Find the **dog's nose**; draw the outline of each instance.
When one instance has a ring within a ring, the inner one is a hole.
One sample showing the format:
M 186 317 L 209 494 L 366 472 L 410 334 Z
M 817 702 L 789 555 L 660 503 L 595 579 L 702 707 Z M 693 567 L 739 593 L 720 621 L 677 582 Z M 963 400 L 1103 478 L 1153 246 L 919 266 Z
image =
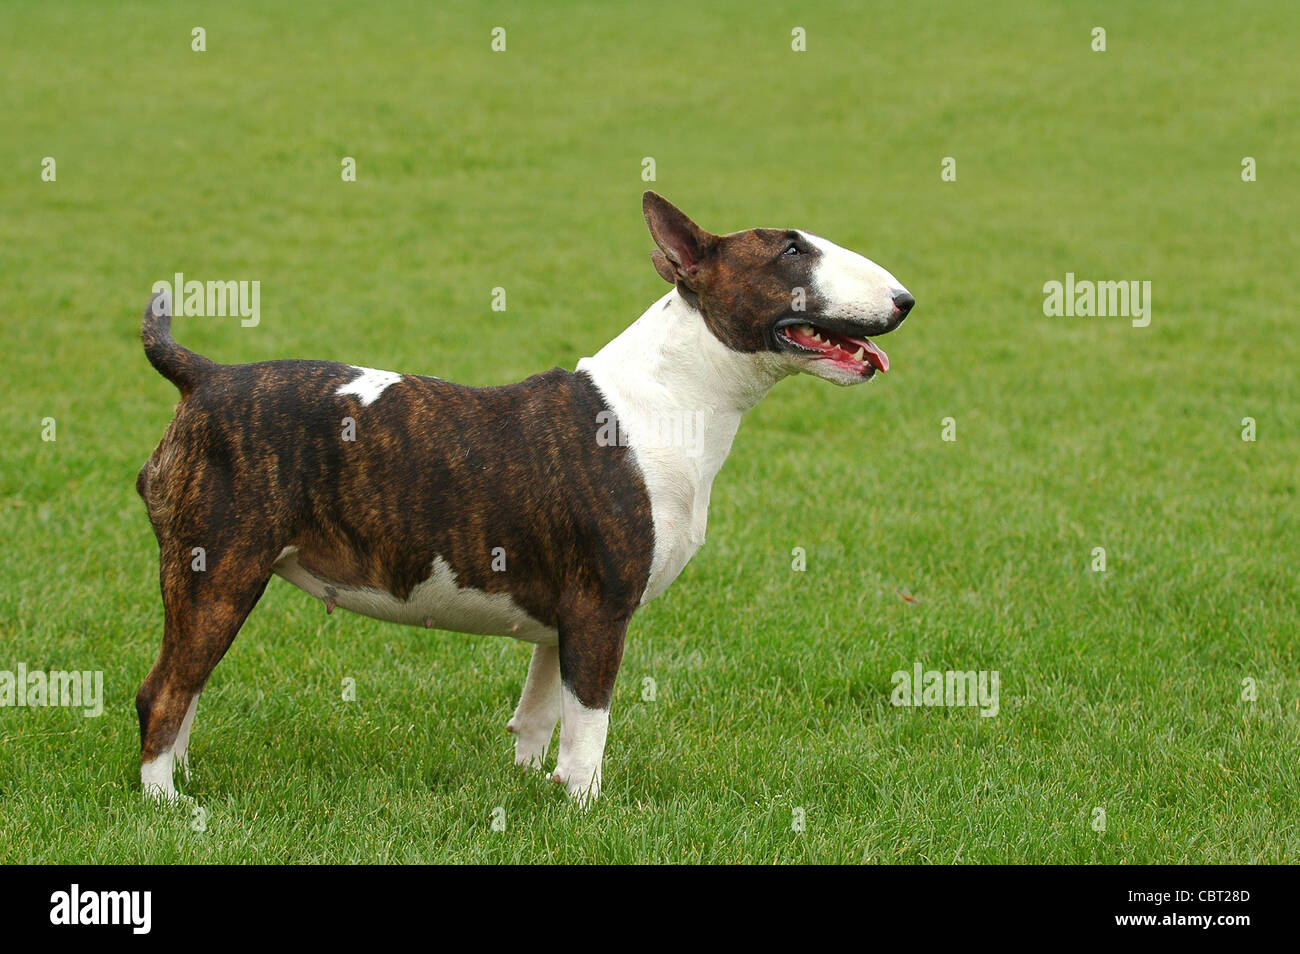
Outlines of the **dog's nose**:
M 900 320 L 907 315 L 915 303 L 914 297 L 908 291 L 902 290 L 895 293 L 892 298 L 895 308 L 899 313 L 898 318 Z

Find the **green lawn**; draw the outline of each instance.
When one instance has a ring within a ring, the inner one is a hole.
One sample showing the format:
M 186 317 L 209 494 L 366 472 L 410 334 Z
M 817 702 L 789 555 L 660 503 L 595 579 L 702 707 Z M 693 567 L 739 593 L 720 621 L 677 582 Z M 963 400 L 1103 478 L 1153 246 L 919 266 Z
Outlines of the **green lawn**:
M 1297 462 L 1300 457 L 1294 274 L 1300 247 L 1300 97 L 1294 65 L 1300 22 L 1294 2 L 886 4 L 646 4 L 342 4 L 14 3 L 0 13 L 0 668 L 104 670 L 105 714 L 96 720 L 66 709 L 0 708 L 0 862 L 602 861 L 811 862 L 1295 862 L 1300 856 Z M 666 595 L 635 617 L 615 700 L 600 803 L 584 816 L 544 777 L 517 775 L 504 728 L 523 682 L 529 649 L 507 640 L 425 632 L 335 612 L 276 579 L 208 686 L 194 731 L 195 780 L 181 786 L 207 815 L 195 832 L 191 806 L 155 809 L 140 799 L 135 694 L 162 636 L 156 546 L 133 479 L 167 425 L 177 394 L 143 359 L 137 325 L 152 282 L 174 274 L 261 281 L 261 324 L 215 319 L 177 324 L 182 342 L 222 362 L 318 357 L 481 384 L 505 383 L 595 352 L 663 292 L 640 216 L 642 158 L 656 159 L 657 189 L 716 232 L 762 225 L 805 227 L 881 262 L 917 296 L 915 313 L 887 342 L 892 372 L 855 391 L 807 378 L 783 382 L 748 418 L 714 490 L 709 542 Z M 1044 316 L 1042 284 L 1065 277 L 1152 281 L 1152 322 Z M 1002 710 L 891 707 L 892 672 L 924 668 L 999 671 Z M 507 28 L 507 52 L 490 51 L 492 27 Z M 357 159 L 357 182 L 341 181 L 341 157 Z M 205 27 L 207 52 L 190 51 L 192 27 Z M 807 53 L 790 50 L 793 27 L 807 30 Z M 1107 28 L 1107 51 L 1091 50 L 1093 26 Z M 1257 159 L 1257 182 L 1241 181 L 1244 156 Z M 945 156 L 957 159 L 957 181 L 940 181 Z M 495 286 L 508 291 L 506 312 L 489 308 Z M 807 571 L 791 571 L 792 548 L 806 549 Z M 57 160 L 57 181 L 40 180 L 45 156 Z M 1242 418 L 1255 418 L 1258 440 L 1242 441 Z M 1106 572 L 1091 571 L 1094 547 L 1106 548 Z

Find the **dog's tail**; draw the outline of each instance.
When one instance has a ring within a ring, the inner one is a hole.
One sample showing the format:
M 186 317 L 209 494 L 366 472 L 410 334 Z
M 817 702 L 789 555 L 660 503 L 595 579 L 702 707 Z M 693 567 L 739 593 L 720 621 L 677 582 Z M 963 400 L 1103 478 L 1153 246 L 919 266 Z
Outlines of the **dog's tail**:
M 183 398 L 188 397 L 208 370 L 214 367 L 214 362 L 177 344 L 170 333 L 172 311 L 169 291 L 160 291 L 152 297 L 144 313 L 141 335 L 146 356 L 155 369 L 163 376 L 177 386 Z

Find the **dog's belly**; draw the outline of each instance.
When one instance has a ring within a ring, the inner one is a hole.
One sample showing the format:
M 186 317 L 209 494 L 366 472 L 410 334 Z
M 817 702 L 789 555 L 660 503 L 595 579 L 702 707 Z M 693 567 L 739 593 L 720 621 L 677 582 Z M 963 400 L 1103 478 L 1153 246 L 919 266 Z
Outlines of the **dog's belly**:
M 295 548 L 289 547 L 272 569 L 275 573 L 304 591 L 326 602 L 371 617 L 391 622 L 483 635 L 507 636 L 533 643 L 555 645 L 558 640 L 558 631 L 536 620 L 516 604 L 509 593 L 488 593 L 474 588 L 458 586 L 450 565 L 440 557 L 435 557 L 431 576 L 417 585 L 408 599 L 402 600 L 385 591 L 373 588 L 346 586 L 318 577 L 300 565 Z

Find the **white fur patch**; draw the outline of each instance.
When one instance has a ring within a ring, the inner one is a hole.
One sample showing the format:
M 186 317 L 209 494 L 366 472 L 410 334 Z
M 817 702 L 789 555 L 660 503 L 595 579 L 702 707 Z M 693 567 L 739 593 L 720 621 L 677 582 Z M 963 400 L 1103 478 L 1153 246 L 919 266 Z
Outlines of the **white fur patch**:
M 565 686 L 562 691 L 562 711 L 560 743 L 556 769 L 552 776 L 555 781 L 565 784 L 570 795 L 584 808 L 600 796 L 601 784 L 601 770 L 609 722 L 609 709 L 589 709 Z
M 187 782 L 190 778 L 190 773 L 188 752 L 190 737 L 200 695 L 201 693 L 194 696 L 183 719 L 173 747 L 175 760 L 182 770 L 183 776 Z
M 524 688 L 518 705 L 507 727 L 515 736 L 515 764 L 532 769 L 541 769 L 562 709 L 561 684 L 558 646 L 536 645 L 533 651 Z
M 168 749 L 149 762 L 142 763 L 141 772 L 142 788 L 145 796 L 166 801 L 174 801 L 177 797 L 173 780 L 174 756 L 172 749 Z
M 594 355 L 578 362 L 576 371 L 589 373 L 612 411 L 626 430 L 650 498 L 655 538 L 651 572 L 640 603 L 645 604 L 665 591 L 704 542 L 711 485 L 727 456 L 744 413 L 760 400 L 779 379 L 796 370 L 787 359 L 769 352 L 742 353 L 726 348 L 708 329 L 702 317 L 674 289 L 649 308 L 633 325 Z M 654 419 L 656 414 L 701 420 L 704 434 L 694 436 L 691 447 L 664 446 L 662 440 L 637 441 L 636 422 Z
M 300 565 L 296 548 L 289 552 L 273 567 L 275 573 L 312 595 L 358 613 L 387 621 L 472 634 L 507 636 L 534 643 L 554 645 L 558 642 L 558 632 L 536 620 L 516 604 L 509 593 L 489 593 L 470 587 L 460 587 L 449 564 L 440 556 L 434 558 L 431 576 L 417 585 L 407 600 L 400 600 L 388 592 L 368 587 L 350 588 L 314 576 Z
M 377 400 L 388 387 L 400 381 L 401 375 L 394 372 L 358 366 L 349 366 L 361 373 L 358 377 L 338 388 L 335 393 L 339 395 L 356 395 L 364 406 L 369 406 Z
M 905 289 L 893 275 L 867 258 L 810 233 L 800 233 L 822 254 L 814 269 L 811 283 L 816 294 L 827 303 L 823 313 L 828 317 L 885 326 L 891 321 L 895 310 L 893 297 Z

